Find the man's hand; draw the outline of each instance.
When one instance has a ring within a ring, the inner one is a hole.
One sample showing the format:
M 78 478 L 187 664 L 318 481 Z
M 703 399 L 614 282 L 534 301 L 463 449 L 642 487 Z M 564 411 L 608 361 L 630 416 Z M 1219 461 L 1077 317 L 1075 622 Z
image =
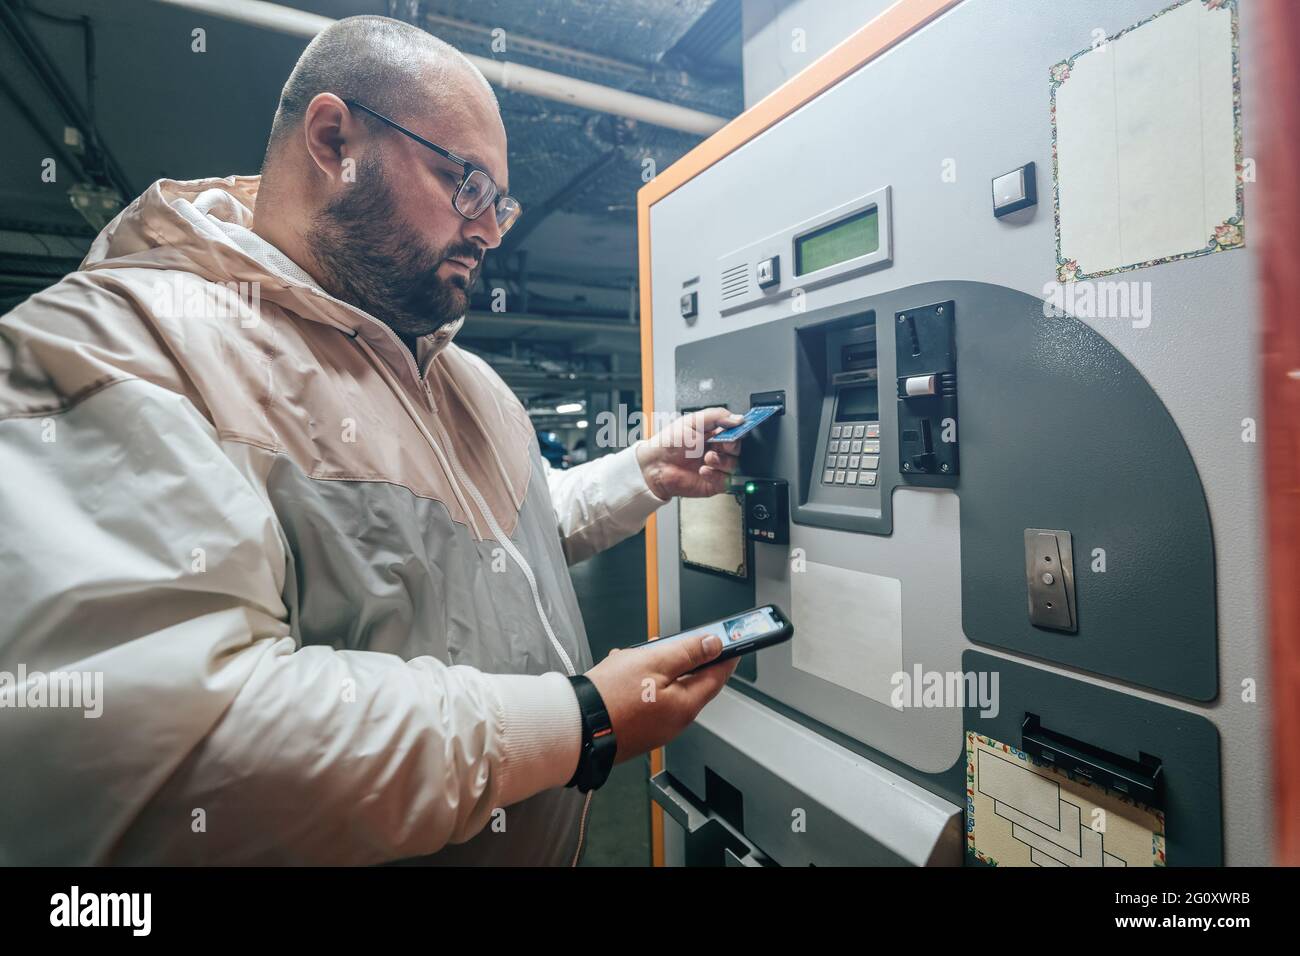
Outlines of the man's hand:
M 603 699 L 617 743 L 616 764 L 664 745 L 680 734 L 696 717 L 705 704 L 718 694 L 738 664 L 738 658 L 703 668 L 694 674 L 689 671 L 717 657 L 722 651 L 722 639 L 715 634 L 654 643 L 633 649 L 616 650 L 586 673 Z
M 726 490 L 729 477 L 738 467 L 739 441 L 706 445 L 707 438 L 721 430 L 740 424 L 744 417 L 719 406 L 681 416 L 637 447 L 637 457 L 648 486 L 655 495 L 665 501 L 673 497 L 707 497 Z

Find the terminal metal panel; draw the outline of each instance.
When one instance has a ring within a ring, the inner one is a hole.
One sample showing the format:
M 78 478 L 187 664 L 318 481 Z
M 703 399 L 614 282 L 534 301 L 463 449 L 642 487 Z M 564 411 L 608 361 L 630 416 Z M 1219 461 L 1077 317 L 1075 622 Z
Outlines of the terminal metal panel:
M 652 539 L 658 629 L 666 634 L 765 602 L 780 605 L 795 622 L 793 641 L 758 653 L 683 737 L 669 746 L 652 792 L 670 811 L 665 837 L 670 860 L 745 865 L 939 861 L 920 837 L 901 851 L 880 838 L 889 821 L 911 827 L 931 799 L 964 815 L 968 730 L 1162 804 L 1169 865 L 1268 863 L 1270 764 L 1264 635 L 1260 455 L 1250 436 L 1260 419 L 1256 357 L 1258 259 L 1249 238 L 1241 248 L 1138 265 L 1106 278 L 1146 311 L 1112 314 L 1058 298 L 1062 285 L 1107 290 L 1058 261 L 1056 155 L 1063 63 L 1077 63 L 1099 31 L 1112 38 L 1173 9 L 1166 0 L 1031 4 L 962 0 L 666 191 L 654 189 L 647 209 L 653 411 L 662 414 L 720 404 L 744 412 L 754 394 L 784 392 L 784 411 L 745 438 L 741 469 L 749 476 L 788 482 L 789 545 L 750 539 L 744 579 L 711 574 L 680 562 L 675 504 L 661 510 Z M 1181 13 L 1232 16 L 1244 156 L 1258 153 L 1257 25 L 1247 4 L 1189 6 Z M 978 672 L 1000 676 L 997 716 L 974 719 L 968 701 L 927 702 L 913 690 L 928 679 Z M 869 820 L 821 808 L 835 778 L 851 796 L 889 779 L 910 797 Z M 818 834 L 790 832 L 791 807 L 817 808 Z M 790 749 L 767 748 L 752 728 L 766 728 Z M 1244 184 L 1245 221 L 1254 222 L 1253 184 Z

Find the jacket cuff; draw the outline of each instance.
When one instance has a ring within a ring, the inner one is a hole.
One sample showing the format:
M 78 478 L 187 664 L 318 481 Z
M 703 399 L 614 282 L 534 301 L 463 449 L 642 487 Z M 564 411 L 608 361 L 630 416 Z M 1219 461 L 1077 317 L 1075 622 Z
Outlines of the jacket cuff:
M 605 464 L 606 470 L 601 483 L 607 507 L 620 525 L 627 523 L 639 528 L 660 507 L 667 503 L 667 499 L 659 498 L 649 487 L 637 458 L 637 449 L 648 440 L 642 438 L 627 448 L 597 461 Z
M 575 691 L 566 677 L 558 672 L 540 675 L 487 675 L 496 693 L 499 705 L 499 806 L 505 807 L 545 790 L 565 786 L 576 770 L 581 748 L 582 730 L 580 711 Z

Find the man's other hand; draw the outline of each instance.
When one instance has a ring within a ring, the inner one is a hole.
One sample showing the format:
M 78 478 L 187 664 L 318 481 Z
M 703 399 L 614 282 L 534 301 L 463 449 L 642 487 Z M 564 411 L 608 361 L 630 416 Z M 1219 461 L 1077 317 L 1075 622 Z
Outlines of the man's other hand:
M 721 407 L 711 407 L 682 416 L 638 446 L 637 458 L 648 486 L 657 497 L 666 500 L 676 497 L 707 497 L 726 490 L 730 475 L 736 471 L 739 461 L 740 441 L 706 444 L 707 439 L 718 432 L 740 424 L 744 417 Z
M 719 635 L 711 634 L 659 642 L 624 650 L 616 649 L 586 673 L 603 699 L 617 742 L 616 764 L 664 745 L 679 735 L 696 717 L 701 709 L 719 693 L 738 665 L 738 658 L 701 668 L 722 653 L 723 645 Z

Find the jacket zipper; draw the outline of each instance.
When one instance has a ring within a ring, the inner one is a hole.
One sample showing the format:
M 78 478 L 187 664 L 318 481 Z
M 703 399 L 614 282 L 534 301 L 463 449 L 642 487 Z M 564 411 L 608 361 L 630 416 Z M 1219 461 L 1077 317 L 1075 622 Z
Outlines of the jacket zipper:
M 539 618 L 553 646 L 559 655 L 569 675 L 574 676 L 576 672 L 571 659 L 556 636 L 542 605 L 538 586 L 531 568 L 521 554 L 505 536 L 480 493 L 464 473 L 455 454 L 454 448 L 449 444 L 448 449 L 454 475 L 470 493 L 498 543 L 503 547 L 521 569 L 530 586 Z M 426 406 L 436 415 L 437 410 L 428 383 L 410 351 L 392 329 L 368 314 L 320 289 L 294 281 L 293 284 L 329 301 L 377 326 L 399 350 L 405 359 L 406 367 L 421 388 Z M 584 840 L 586 819 L 592 795 L 589 791 L 580 820 L 579 837 L 572 864 L 576 868 Z M 413 415 L 417 425 L 435 451 L 441 456 L 441 449 L 418 415 Z M 346 334 L 366 347 L 358 332 L 347 329 Z M 398 395 L 406 405 L 405 391 L 398 382 Z M 507 479 L 507 489 L 513 499 L 513 492 Z M 384 360 L 372 355 L 382 366 Z
M 541 603 L 540 593 L 534 573 L 523 556 L 503 532 L 481 494 L 465 474 L 456 455 L 454 446 L 449 443 L 447 450 L 454 475 L 471 495 L 494 537 L 520 568 L 530 587 L 538 616 L 551 643 L 558 654 L 569 676 L 575 676 L 576 670 L 571 659 L 556 635 Z M 407 367 L 422 388 L 426 404 L 431 410 L 436 412 L 430 388 L 409 350 L 392 329 L 342 301 L 322 292 L 325 297 L 377 324 L 399 348 L 405 359 Z M 577 867 L 585 836 L 585 825 L 594 790 L 587 794 L 580 819 L 578 840 L 571 866 Z M 417 415 L 416 423 L 435 451 L 440 451 L 439 446 Z M 513 495 L 507 481 L 507 490 Z
M 455 453 L 454 446 L 449 443 L 447 451 L 455 474 L 474 500 L 494 537 L 518 565 L 530 586 L 538 616 L 547 634 L 570 676 L 574 676 L 576 672 L 573 663 L 554 632 L 541 602 L 540 593 L 533 571 L 523 556 L 504 534 L 477 488 L 466 476 Z M 571 865 L 572 868 L 578 865 L 585 836 L 585 826 L 594 791 L 589 791 L 586 795 L 579 825 L 578 839 Z
M 453 471 L 473 499 L 497 542 L 513 559 L 524 575 L 530 587 L 538 616 L 553 646 L 560 658 L 569 676 L 575 676 L 576 670 L 571 659 L 556 635 L 542 605 L 539 587 L 532 569 L 513 543 L 506 537 L 476 486 L 466 476 L 456 455 L 454 447 L 449 444 L 447 449 Z

